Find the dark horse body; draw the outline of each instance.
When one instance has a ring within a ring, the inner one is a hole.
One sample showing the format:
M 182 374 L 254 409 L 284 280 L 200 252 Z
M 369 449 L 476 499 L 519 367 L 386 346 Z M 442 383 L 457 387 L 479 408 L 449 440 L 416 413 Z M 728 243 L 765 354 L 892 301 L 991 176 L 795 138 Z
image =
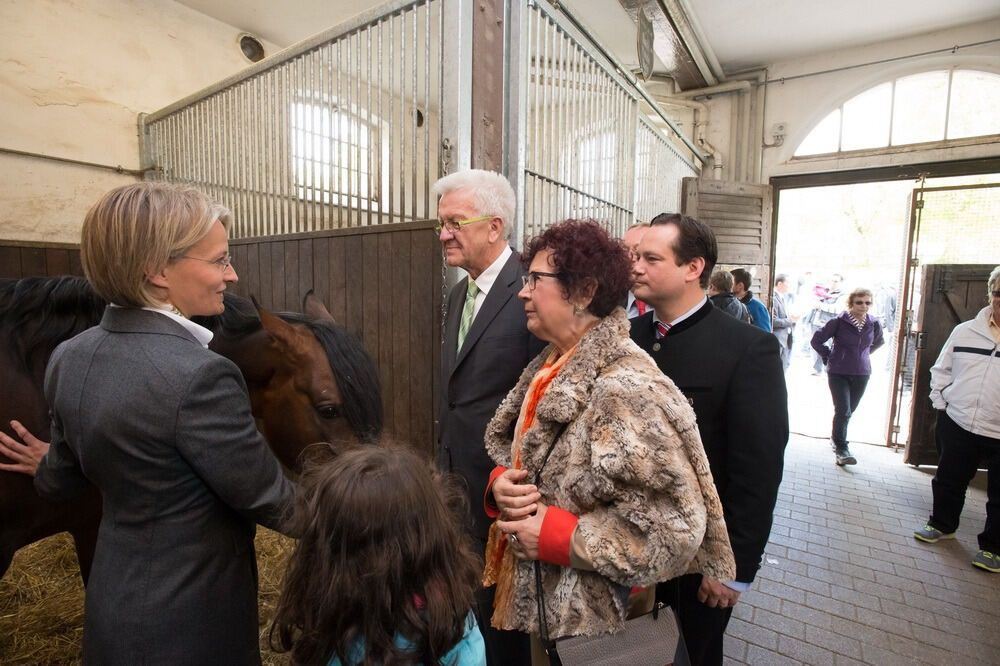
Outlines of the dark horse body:
M 376 440 L 382 428 L 382 406 L 377 372 L 372 361 L 356 339 L 335 323 L 317 298 L 306 296 L 303 314 L 273 315 L 228 292 L 225 297 L 226 310 L 221 316 L 196 319 L 216 334 L 209 348 L 237 363 L 246 380 L 257 425 L 283 466 L 297 472 L 303 450 L 314 442 L 366 442 Z M 106 305 L 81 277 L 0 279 L 0 427 L 10 435 L 9 420 L 16 419 L 42 440 L 50 438 L 48 412 L 42 391 L 45 364 L 57 344 L 98 323 Z M 101 513 L 101 498 L 94 488 L 72 502 L 60 503 L 44 500 L 35 493 L 30 476 L 0 470 L 0 578 L 5 573 L 15 552 L 25 545 L 65 530 L 73 536 L 84 582 L 89 574 Z

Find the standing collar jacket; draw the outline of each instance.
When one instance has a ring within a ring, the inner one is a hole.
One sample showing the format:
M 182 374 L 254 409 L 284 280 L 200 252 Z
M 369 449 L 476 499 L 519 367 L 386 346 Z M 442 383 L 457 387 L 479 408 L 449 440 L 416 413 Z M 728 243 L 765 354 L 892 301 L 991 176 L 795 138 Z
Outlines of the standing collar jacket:
M 949 417 L 962 428 L 974 434 L 1000 439 L 1000 348 L 989 330 L 991 307 L 986 306 L 973 319 L 957 325 L 949 337 L 931 371 L 931 402 L 936 409 L 945 409 Z

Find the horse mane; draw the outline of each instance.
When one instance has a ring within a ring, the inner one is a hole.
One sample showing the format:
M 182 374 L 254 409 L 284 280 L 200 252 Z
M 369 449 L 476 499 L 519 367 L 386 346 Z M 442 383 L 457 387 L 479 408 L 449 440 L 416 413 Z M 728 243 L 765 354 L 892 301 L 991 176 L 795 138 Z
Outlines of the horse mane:
M 383 411 L 379 376 L 373 360 L 359 340 L 345 328 L 332 322 L 316 320 L 300 313 L 276 312 L 275 315 L 290 323 L 306 325 L 321 344 L 334 370 L 334 377 L 343 402 L 342 407 L 343 413 L 352 430 L 361 441 L 374 441 L 380 435 L 383 425 Z M 255 306 L 249 300 L 226 291 L 224 295 L 224 310 L 222 314 L 210 317 L 196 317 L 192 319 L 219 335 L 238 340 L 260 330 L 262 326 Z
M 18 279 L 0 279 L 0 339 L 4 340 L 13 357 L 17 358 L 27 372 L 46 364 L 51 353 L 58 344 L 99 323 L 106 303 L 84 278 L 72 276 L 30 277 Z

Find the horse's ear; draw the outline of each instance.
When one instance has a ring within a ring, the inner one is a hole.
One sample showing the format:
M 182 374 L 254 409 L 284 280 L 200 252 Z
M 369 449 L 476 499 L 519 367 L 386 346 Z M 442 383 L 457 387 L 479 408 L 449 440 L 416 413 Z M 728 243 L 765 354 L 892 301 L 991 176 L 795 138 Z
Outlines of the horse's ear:
M 273 339 L 286 344 L 290 344 L 294 341 L 295 335 L 295 330 L 293 326 L 267 310 L 258 303 L 255 297 L 251 296 L 251 300 L 258 313 L 263 329 L 270 334 Z
M 303 300 L 303 313 L 316 320 L 325 320 L 336 324 L 336 321 L 330 313 L 320 298 L 315 295 L 314 291 L 311 288 L 306 294 Z

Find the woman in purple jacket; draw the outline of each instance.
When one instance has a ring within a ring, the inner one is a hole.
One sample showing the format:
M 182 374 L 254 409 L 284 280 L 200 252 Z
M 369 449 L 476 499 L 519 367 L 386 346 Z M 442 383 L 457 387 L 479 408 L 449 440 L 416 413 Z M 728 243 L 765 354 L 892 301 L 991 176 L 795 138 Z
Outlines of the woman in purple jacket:
M 871 373 L 870 353 L 882 346 L 884 342 L 881 324 L 866 313 L 872 303 L 872 292 L 867 289 L 855 289 L 848 297 L 848 310 L 828 322 L 813 334 L 811 344 L 827 367 L 829 385 L 834 405 L 834 413 L 831 438 L 838 466 L 853 465 L 858 461 L 849 451 L 846 437 L 848 424 L 863 395 Z M 830 346 L 825 344 L 830 339 Z

